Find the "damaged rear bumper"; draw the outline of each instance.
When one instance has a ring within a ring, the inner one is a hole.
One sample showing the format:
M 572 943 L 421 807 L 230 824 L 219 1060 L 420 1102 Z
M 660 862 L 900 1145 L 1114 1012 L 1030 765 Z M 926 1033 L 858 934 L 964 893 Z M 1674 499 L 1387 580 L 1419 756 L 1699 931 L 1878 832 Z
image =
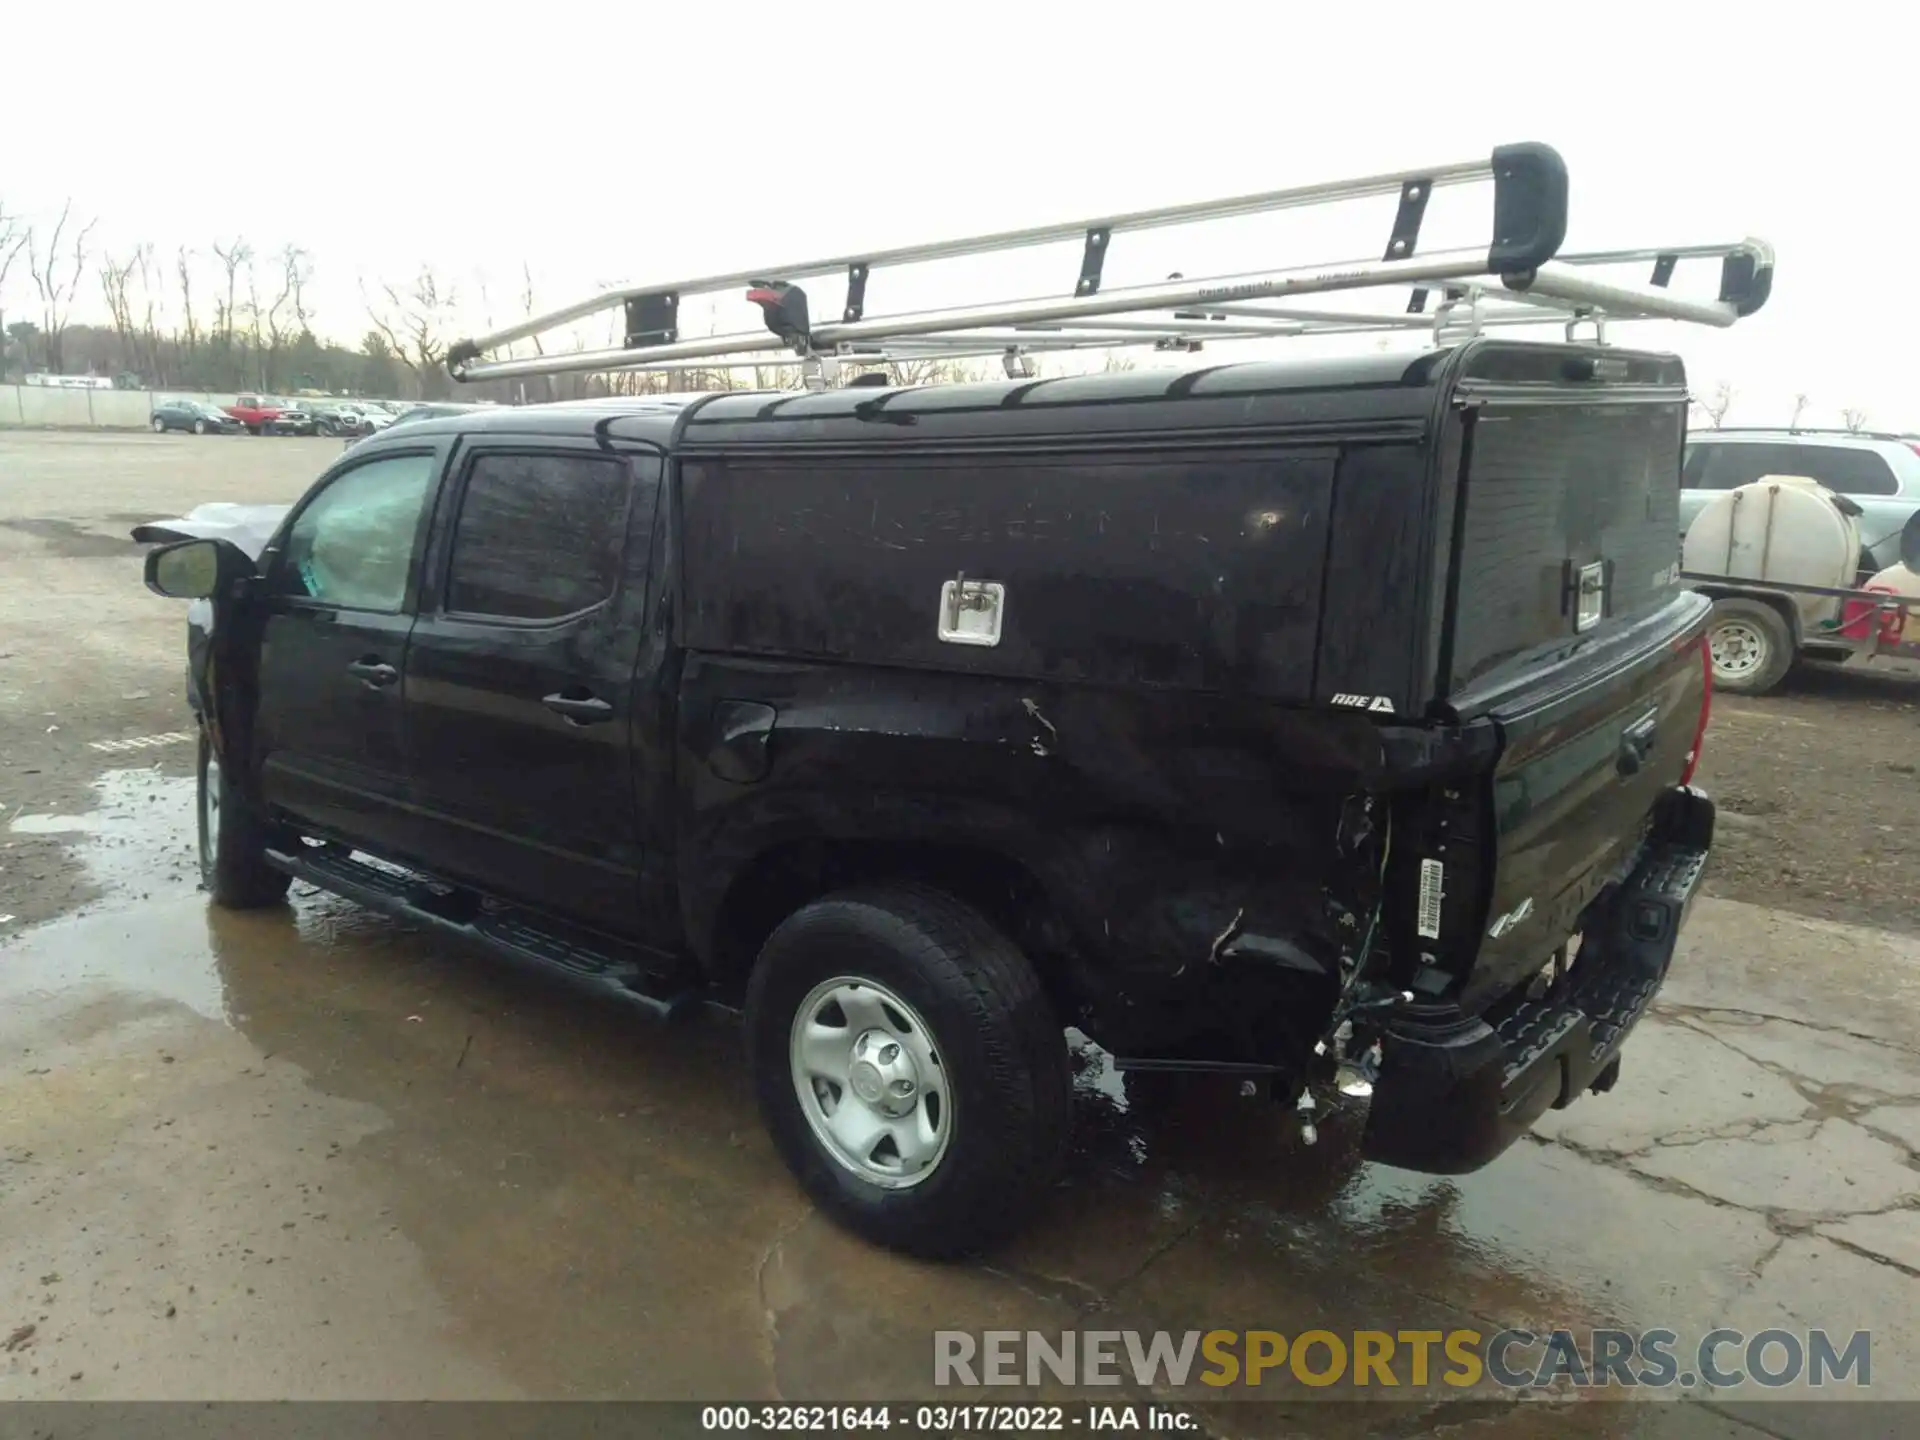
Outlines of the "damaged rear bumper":
M 1683 786 L 1662 797 L 1653 828 L 1631 871 L 1587 922 L 1577 962 L 1565 982 L 1546 996 L 1489 1013 L 1498 1019 L 1464 1015 L 1452 1005 L 1409 1006 L 1389 1024 L 1363 1145 L 1367 1158 L 1401 1168 L 1439 1174 L 1464 1174 L 1487 1164 L 1520 1137 L 1549 1108 L 1567 1106 L 1589 1089 L 1610 1089 L 1622 1045 L 1659 990 L 1706 866 L 1715 824 L 1715 805 L 1703 791 Z

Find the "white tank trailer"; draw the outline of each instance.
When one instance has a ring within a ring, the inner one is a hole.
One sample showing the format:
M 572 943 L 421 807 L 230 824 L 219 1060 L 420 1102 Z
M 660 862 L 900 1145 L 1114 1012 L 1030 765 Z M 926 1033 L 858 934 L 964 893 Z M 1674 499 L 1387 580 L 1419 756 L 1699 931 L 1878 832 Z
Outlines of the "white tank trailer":
M 1770 475 L 1720 495 L 1698 514 L 1682 541 L 1682 570 L 1695 588 L 1715 597 L 1715 613 L 1709 635 L 1715 685 L 1733 693 L 1759 694 L 1774 688 L 1802 654 L 1840 659 L 1852 654 L 1899 654 L 1920 659 L 1920 620 L 1908 625 L 1909 608 L 1920 603 L 1920 574 L 1908 565 L 1920 557 L 1920 524 L 1909 524 L 1906 561 L 1863 581 L 1857 568 L 1862 553 L 1857 504 L 1804 476 Z

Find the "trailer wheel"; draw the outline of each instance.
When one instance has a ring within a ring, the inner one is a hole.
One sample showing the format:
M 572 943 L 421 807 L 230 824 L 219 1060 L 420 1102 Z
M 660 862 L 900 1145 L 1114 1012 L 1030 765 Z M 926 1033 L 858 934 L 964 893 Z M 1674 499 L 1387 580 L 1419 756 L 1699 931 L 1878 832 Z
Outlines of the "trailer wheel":
M 1755 695 L 1770 692 L 1790 670 L 1796 656 L 1791 628 L 1779 610 L 1764 601 L 1736 596 L 1716 599 L 1707 633 L 1715 688 L 1729 693 Z

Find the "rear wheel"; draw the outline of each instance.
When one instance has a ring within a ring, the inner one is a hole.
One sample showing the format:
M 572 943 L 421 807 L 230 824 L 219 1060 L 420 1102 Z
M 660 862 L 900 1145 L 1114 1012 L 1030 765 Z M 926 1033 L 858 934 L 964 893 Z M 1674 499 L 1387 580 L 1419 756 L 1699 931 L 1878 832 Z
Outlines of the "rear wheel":
M 1715 600 L 1709 625 L 1708 638 L 1715 687 L 1730 693 L 1761 695 L 1774 688 L 1790 669 L 1795 657 L 1791 627 L 1778 609 L 1762 601 L 1736 596 Z
M 980 1249 L 1016 1229 L 1065 1160 L 1070 1137 L 1070 1076 L 1064 1032 L 1028 960 L 982 914 L 940 891 L 891 883 L 848 890 L 809 904 L 786 920 L 766 942 L 748 987 L 745 1033 L 759 1104 L 776 1146 L 805 1189 L 830 1214 L 871 1241 L 921 1255 L 943 1257 Z
M 290 885 L 290 876 L 269 867 L 265 860 L 267 832 L 259 817 L 238 791 L 229 788 L 204 727 L 199 734 L 197 768 L 198 850 L 203 885 L 216 903 L 232 909 L 258 908 L 283 901 Z
M 165 420 L 161 417 L 155 416 L 151 418 L 150 425 L 154 433 L 159 434 L 164 434 L 167 428 Z

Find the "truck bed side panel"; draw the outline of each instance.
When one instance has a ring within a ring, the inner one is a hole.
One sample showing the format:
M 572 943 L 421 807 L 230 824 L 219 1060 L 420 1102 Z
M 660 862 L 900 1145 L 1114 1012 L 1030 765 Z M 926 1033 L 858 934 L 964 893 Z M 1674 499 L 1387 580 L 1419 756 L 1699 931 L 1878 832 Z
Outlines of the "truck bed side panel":
M 1121 452 L 944 454 L 872 448 L 856 453 L 685 459 L 686 636 L 694 649 L 1075 682 L 1239 693 L 1296 702 L 1311 698 L 1335 449 L 1255 446 Z M 990 647 L 939 640 L 942 585 L 959 577 L 1006 587 L 1000 641 Z

